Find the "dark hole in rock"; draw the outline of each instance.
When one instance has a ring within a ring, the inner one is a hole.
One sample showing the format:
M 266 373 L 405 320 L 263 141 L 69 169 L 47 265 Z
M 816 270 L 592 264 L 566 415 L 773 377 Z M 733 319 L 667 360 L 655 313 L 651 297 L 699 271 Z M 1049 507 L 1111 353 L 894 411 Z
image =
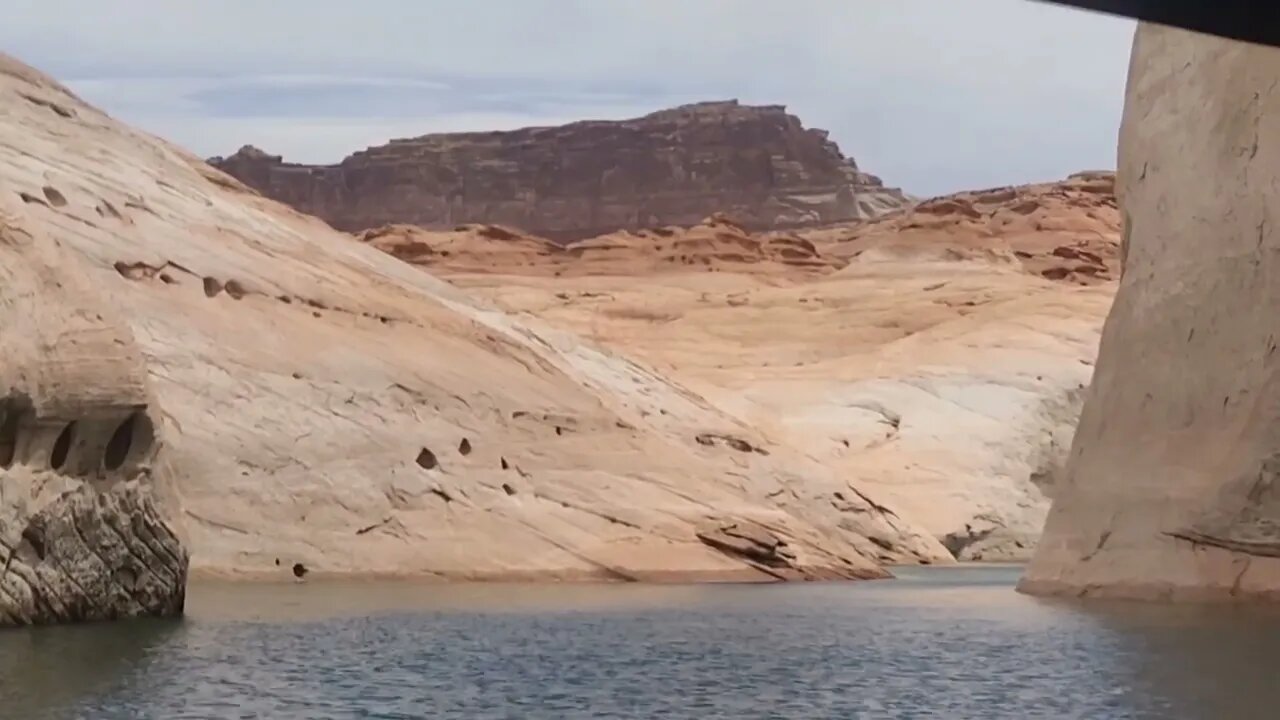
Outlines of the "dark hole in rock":
M 433 488 L 429 491 L 441 498 L 447 503 L 453 502 L 453 498 L 448 492 L 441 488 Z
M 297 578 L 303 578 L 309 571 L 306 566 L 299 562 L 294 564 L 292 567 L 292 573 Z
M 438 460 L 432 451 L 426 448 L 422 448 L 416 459 L 418 465 L 425 469 L 435 469 L 438 465 Z
M 509 464 L 504 457 L 500 459 L 501 469 L 505 470 L 509 470 Z
M 281 562 L 279 558 L 275 558 L 274 562 L 276 566 L 280 566 L 281 564 Z
M 108 442 L 104 457 L 104 468 L 108 471 L 117 470 L 123 466 L 130 456 L 138 451 L 145 451 L 151 440 L 152 429 L 149 418 L 142 412 L 135 412 L 123 421 L 117 428 Z
M 47 206 L 46 202 L 26 192 L 19 192 L 18 194 L 24 203 L 31 204 L 33 203 Z
M 563 430 L 561 426 L 556 426 L 555 429 L 555 433 L 557 436 L 561 436 L 563 434 Z
M 203 286 L 204 292 L 207 297 L 212 298 L 219 294 L 223 288 L 222 283 L 216 279 L 211 277 L 205 277 L 203 280 Z
M 465 456 L 469 455 L 472 450 L 471 444 L 467 438 L 463 438 L 460 443 L 458 449 L 459 453 Z
M 0 405 L 0 469 L 6 469 L 11 467 L 15 458 L 18 440 L 19 420 L 18 413 L 14 407 L 6 408 Z
M 291 297 L 286 295 L 280 295 L 276 298 L 281 302 L 288 304 L 292 304 L 293 301 Z
M 842 501 L 846 500 L 846 499 L 843 493 L 839 491 L 837 491 L 833 493 L 833 494 L 835 498 Z
M 230 280 L 225 285 L 226 292 L 234 299 L 238 300 L 243 298 L 248 292 L 238 280 Z
M 170 275 L 166 273 L 160 273 L 159 278 L 166 284 L 173 284 L 177 281 Z
M 516 494 L 516 491 L 514 487 L 507 483 L 503 483 L 502 488 L 508 496 L 512 496 Z
M 297 372 L 293 372 L 291 376 L 295 379 L 302 379 L 303 377 L 302 373 Z
M 322 314 L 318 311 L 315 311 L 312 313 L 315 318 L 321 318 Z
M 52 469 L 57 470 L 62 468 L 66 463 L 75 434 L 76 422 L 72 421 L 65 426 L 59 435 L 55 442 L 50 455 L 50 465 Z
M 55 188 L 48 186 L 43 186 L 42 191 L 48 203 L 54 207 L 63 207 L 67 205 L 67 201 L 64 195 Z
M 22 541 L 31 548 L 36 558 L 40 560 L 44 560 L 47 553 L 47 549 L 44 537 L 42 532 L 29 523 L 24 529 L 21 535 Z

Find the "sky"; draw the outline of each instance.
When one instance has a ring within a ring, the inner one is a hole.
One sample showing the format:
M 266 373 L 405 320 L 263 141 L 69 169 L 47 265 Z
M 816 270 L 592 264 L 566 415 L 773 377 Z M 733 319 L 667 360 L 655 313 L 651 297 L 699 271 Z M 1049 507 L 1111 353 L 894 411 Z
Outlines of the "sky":
M 112 115 L 206 156 L 226 155 L 249 143 L 294 162 L 327 163 L 388 139 L 442 131 L 497 130 L 591 119 L 622 119 L 687 102 L 735 98 L 745 103 L 784 104 L 809 127 L 822 127 L 864 169 L 918 196 L 1058 178 L 1083 169 L 1113 168 L 1133 21 L 1026 0 L 578 0 L 7 0 L 0 28 L 0 49 L 51 74 Z

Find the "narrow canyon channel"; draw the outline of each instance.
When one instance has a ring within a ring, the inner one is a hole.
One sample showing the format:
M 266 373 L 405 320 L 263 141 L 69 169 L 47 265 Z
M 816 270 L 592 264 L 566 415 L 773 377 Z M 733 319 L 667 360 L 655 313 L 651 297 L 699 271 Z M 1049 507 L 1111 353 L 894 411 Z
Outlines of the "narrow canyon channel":
M 1266 717 L 1280 702 L 1271 659 L 1280 654 L 1280 608 L 1175 606 L 1037 599 L 1014 592 L 1019 566 L 898 569 L 896 581 L 823 584 L 660 586 L 627 584 L 535 586 L 306 583 L 266 585 L 193 584 L 186 618 L 16 630 L 0 634 L 0 707 L 5 717 L 27 720 L 177 718 L 700 718 L 1073 718 L 1207 720 Z

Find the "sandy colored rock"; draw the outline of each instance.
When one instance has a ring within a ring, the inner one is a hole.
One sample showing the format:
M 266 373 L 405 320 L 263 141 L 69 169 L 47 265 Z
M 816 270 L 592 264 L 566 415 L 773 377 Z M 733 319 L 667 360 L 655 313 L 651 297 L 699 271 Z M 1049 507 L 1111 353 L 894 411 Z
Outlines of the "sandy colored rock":
M 786 577 L 883 578 L 882 561 L 943 560 L 947 553 L 929 534 L 821 463 L 722 411 L 685 385 L 665 379 L 651 368 L 529 317 L 517 317 L 271 200 L 173 146 L 125 127 L 15 61 L 5 60 L 0 75 L 0 208 L 16 230 L 55 241 L 76 262 L 56 266 L 101 292 L 93 299 L 130 334 L 149 387 L 148 409 L 172 486 L 157 506 L 189 549 L 192 575 L 293 579 L 295 565 L 310 579 L 339 574 L 460 578 L 770 580 Z M 774 555 L 786 570 L 704 541 L 706 527 L 757 527 L 787 550 Z M 758 451 L 698 442 L 704 433 L 743 442 Z
M 528 313 L 651 363 L 739 419 L 815 459 L 923 527 L 963 559 L 1011 560 L 1028 558 L 1042 526 L 1052 488 L 1069 445 L 1114 285 L 1106 280 L 1118 274 L 1118 225 L 1110 174 L 1098 172 L 1042 185 L 969 193 L 927 202 L 919 209 L 865 223 L 787 233 L 750 234 L 723 216 L 686 229 L 666 227 L 661 234 L 613 234 L 572 244 L 563 253 L 508 255 L 510 243 L 481 236 L 406 230 L 411 246 L 467 247 L 466 254 L 436 252 L 411 259 L 515 312 Z M 1044 272 L 1087 264 L 1097 272 Z M 832 503 L 857 502 L 857 496 L 843 491 Z M 701 436 L 709 447 L 727 446 L 720 438 Z
M 1046 278 L 1084 285 L 1104 284 L 1118 279 L 1119 259 L 1118 237 L 1121 223 L 1114 192 L 1114 172 L 1081 172 L 1059 182 L 973 191 L 926 200 L 872 221 L 808 230 L 800 233 L 833 259 L 848 262 L 871 250 L 873 258 L 891 254 L 897 257 L 972 257 L 1007 263 L 1011 254 L 1022 269 Z
M 109 295 L 83 280 L 81 265 L 50 236 L 24 230 L 0 207 L 0 423 L 0 626 L 181 614 L 183 608 L 188 564 L 187 553 L 157 508 L 156 496 L 171 479 L 157 455 L 148 380 L 132 335 L 113 313 Z M 46 203 L 59 196 L 36 189 Z
M 908 199 L 847 159 L 825 131 L 807 128 L 782 106 L 754 106 L 727 101 L 690 104 L 623 121 L 587 121 L 510 131 L 437 134 L 395 141 L 354 153 L 336 165 L 312 166 L 290 163 L 251 146 L 210 162 L 267 195 L 324 219 L 339 229 L 355 231 L 401 223 L 442 230 L 473 223 L 506 225 L 558 240 L 578 239 L 615 231 L 692 224 L 715 212 L 728 212 L 750 228 L 779 228 L 868 217 L 903 206 Z
M 1280 505 L 1274 496 L 1280 428 L 1276 421 L 1278 363 L 1275 309 L 1280 303 L 1280 284 L 1273 277 L 1280 240 L 1274 219 L 1280 128 L 1280 50 L 1144 23 L 1136 32 L 1120 140 L 1119 188 L 1127 224 L 1125 273 L 1103 335 L 1097 369 L 1073 447 L 1067 473 L 1049 517 L 1044 539 L 1019 588 L 1032 593 L 1172 599 L 1280 598 Z

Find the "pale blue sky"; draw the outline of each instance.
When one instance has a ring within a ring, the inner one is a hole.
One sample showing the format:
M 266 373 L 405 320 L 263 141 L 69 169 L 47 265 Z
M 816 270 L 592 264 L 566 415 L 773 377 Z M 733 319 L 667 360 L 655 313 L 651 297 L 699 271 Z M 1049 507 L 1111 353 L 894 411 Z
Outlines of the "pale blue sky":
M 173 140 L 202 155 L 228 154 L 247 142 L 299 162 L 335 162 L 352 151 L 390 139 L 437 131 L 502 129 L 583 119 L 630 117 L 682 102 L 736 97 L 744 102 L 785 104 L 809 126 L 823 127 L 865 169 L 917 195 L 1061 177 L 1078 169 L 1112 167 L 1133 22 L 1020 0 L 571 0 L 8 0 L 0 27 L 0 48 L 52 74 L 115 116 Z

